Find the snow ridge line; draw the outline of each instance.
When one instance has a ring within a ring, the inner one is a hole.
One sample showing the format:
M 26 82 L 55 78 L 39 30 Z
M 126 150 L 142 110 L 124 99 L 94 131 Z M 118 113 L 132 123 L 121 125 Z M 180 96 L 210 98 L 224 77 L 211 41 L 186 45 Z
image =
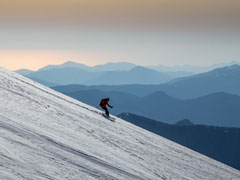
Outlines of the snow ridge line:
M 26 84 L 39 90 L 43 92 L 53 96 L 62 100 L 71 104 L 73 104 L 89 111 L 94 112 L 92 113 L 102 114 L 100 110 L 100 112 L 96 110 L 93 110 L 81 105 L 65 99 L 55 94 L 49 92 L 30 83 L 18 78 L 14 76 L 10 76 L 12 75 L 9 76 L 21 82 Z

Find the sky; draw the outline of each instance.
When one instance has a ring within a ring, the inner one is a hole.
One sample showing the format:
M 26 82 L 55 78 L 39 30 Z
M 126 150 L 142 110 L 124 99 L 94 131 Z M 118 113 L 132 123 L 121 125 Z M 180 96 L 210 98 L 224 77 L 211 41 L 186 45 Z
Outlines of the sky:
M 69 60 L 90 65 L 102 64 L 109 62 L 130 62 L 141 65 L 167 65 L 171 66 L 187 64 L 192 65 L 207 65 L 225 62 L 236 61 L 240 61 L 240 0 L 234 0 L 125 0 L 20 0 L 0 0 L 0 66 L 13 70 L 24 68 L 35 70 L 49 64 L 60 64 Z

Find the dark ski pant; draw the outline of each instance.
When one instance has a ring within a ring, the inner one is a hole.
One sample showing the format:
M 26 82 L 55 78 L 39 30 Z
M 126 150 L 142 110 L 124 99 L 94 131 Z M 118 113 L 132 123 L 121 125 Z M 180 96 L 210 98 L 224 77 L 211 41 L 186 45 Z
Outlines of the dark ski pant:
M 108 107 L 102 107 L 103 110 L 104 108 L 106 115 L 110 116 L 109 115 L 109 112 L 107 108 Z

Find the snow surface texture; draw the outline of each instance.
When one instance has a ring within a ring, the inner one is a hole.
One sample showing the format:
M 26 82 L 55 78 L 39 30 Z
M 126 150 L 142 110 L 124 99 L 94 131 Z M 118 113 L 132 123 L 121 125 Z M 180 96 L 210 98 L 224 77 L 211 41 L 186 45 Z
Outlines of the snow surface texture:
M 114 122 L 110 121 L 102 116 L 100 111 L 94 108 L 50 89 L 10 71 L 0 68 L 0 95 L 1 99 L 0 108 L 0 179 L 29 180 L 48 179 L 101 180 L 149 180 L 172 179 L 215 179 L 219 180 L 236 179 L 240 179 L 240 172 L 225 165 L 168 140 L 137 127 L 118 118 Z

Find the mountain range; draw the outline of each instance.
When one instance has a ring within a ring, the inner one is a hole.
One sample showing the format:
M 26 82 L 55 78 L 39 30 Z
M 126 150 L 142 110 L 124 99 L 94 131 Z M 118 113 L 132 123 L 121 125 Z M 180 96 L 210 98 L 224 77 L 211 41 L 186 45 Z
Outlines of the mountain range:
M 231 61 L 233 62 L 215 64 L 208 66 L 198 66 L 188 65 L 168 66 L 159 65 L 153 66 L 146 66 L 144 67 L 149 68 L 160 72 L 169 73 L 178 77 L 182 76 L 191 75 L 198 73 L 201 73 L 213 70 L 214 69 L 226 66 L 230 66 L 236 64 L 240 65 L 240 61 Z M 93 66 L 90 66 L 83 64 L 71 61 L 68 61 L 64 63 L 59 65 L 48 65 L 39 69 L 38 71 L 55 69 L 58 68 L 62 69 L 63 68 L 77 68 L 88 71 L 126 71 L 131 69 L 138 65 L 132 63 L 126 62 L 110 62 L 105 64 L 101 64 Z M 28 71 L 33 72 L 30 70 L 25 69 L 21 69 L 16 71 L 18 73 L 25 75 L 25 72 Z
M 15 72 L 24 76 L 27 76 L 29 74 L 34 72 L 34 71 L 26 69 L 22 69 L 15 71 Z
M 74 84 L 96 85 L 103 84 L 109 85 L 132 84 L 158 84 L 166 82 L 175 78 L 166 74 L 153 70 L 143 67 L 137 66 L 129 70 L 123 71 L 89 71 L 74 67 L 53 68 L 45 70 L 44 69 L 36 72 L 33 72 L 25 76 L 31 79 L 36 79 L 44 81 L 50 83 L 63 85 Z
M 194 150 L 200 153 L 224 163 L 229 165 L 240 170 L 240 143 L 238 143 L 240 139 L 240 128 L 233 128 L 219 127 L 199 125 L 195 125 L 188 120 L 183 120 L 172 125 L 164 123 L 154 120 L 133 114 L 127 113 L 123 113 L 117 116 L 123 119 L 140 127 L 178 143 L 184 146 Z
M 97 78 L 90 80 L 83 84 L 103 85 L 101 84 L 108 85 L 115 85 L 134 84 L 160 84 L 168 81 L 173 79 L 174 78 L 166 74 L 153 70 L 141 66 L 137 66 L 132 69 L 128 71 L 109 71 L 105 72 Z
M 103 91 L 118 91 L 135 95 L 142 97 L 148 95 L 157 91 L 162 91 L 170 96 L 175 97 L 181 99 L 189 99 L 207 95 L 213 93 L 222 92 L 226 92 L 232 94 L 240 95 L 240 65 L 232 65 L 234 66 L 229 66 L 212 70 L 208 72 L 182 78 L 178 78 L 171 81 L 167 83 L 156 85 L 134 85 L 136 84 L 128 85 L 119 85 L 121 86 L 115 85 L 114 86 L 108 85 L 90 86 L 78 85 L 74 85 L 54 87 L 54 88 L 63 92 L 75 91 L 80 90 L 84 90 L 97 89 Z
M 58 84 L 62 85 L 71 84 L 83 84 L 89 80 L 99 76 L 102 75 L 103 72 L 92 72 L 73 67 L 66 67 L 62 68 L 55 68 L 47 70 L 42 70 L 28 74 L 29 75 L 25 76 L 31 79 L 38 79 L 46 82 Z
M 236 64 L 240 65 L 240 62 L 238 61 L 233 61 L 226 63 L 222 63 L 214 64 L 207 66 L 199 66 L 187 65 L 169 66 L 158 65 L 156 66 L 146 66 L 149 68 L 162 72 L 174 72 L 178 71 L 194 73 L 195 74 L 207 72 L 217 68 L 219 68 L 227 66 L 231 66 Z
M 50 65 L 42 68 L 35 72 L 30 71 L 25 69 L 17 71 L 19 73 L 42 84 L 49 86 L 77 84 L 86 85 L 155 85 L 157 86 L 144 87 L 138 88 L 138 92 L 134 91 L 139 94 L 147 95 L 145 91 L 149 94 L 160 90 L 165 92 L 171 96 L 181 98 L 192 98 L 202 96 L 207 94 L 221 91 L 240 95 L 239 90 L 240 88 L 236 82 L 239 82 L 239 65 L 233 65 L 228 67 L 220 68 L 204 73 L 194 75 L 191 73 L 183 71 L 165 72 L 160 72 L 155 70 L 125 62 L 115 63 L 108 63 L 103 65 L 99 65 L 91 67 L 82 64 L 69 61 L 60 65 Z M 129 87 L 131 88 L 136 89 L 133 87 Z
M 110 121 L 101 114 L 102 112 L 90 106 L 50 89 L 22 76 L 4 69 L 0 68 L 0 94 L 1 98 L 0 109 L 0 179 L 11 179 L 15 180 L 28 179 L 105 179 L 124 180 L 128 179 L 135 180 L 183 179 L 209 179 L 213 180 L 226 179 L 240 179 L 240 175 L 239 171 L 173 142 L 145 130 L 116 117 L 114 122 Z
M 83 69 L 81 70 L 90 71 L 125 71 L 129 70 L 133 68 L 138 65 L 136 65 L 131 63 L 125 62 L 119 62 L 115 63 L 111 62 L 105 64 L 92 66 L 88 66 L 84 64 L 74 62 L 70 61 L 68 61 L 64 63 L 59 65 L 49 65 L 39 69 L 38 71 L 50 70 L 55 69 L 73 68 Z
M 95 89 L 91 89 L 76 91 L 70 91 L 74 89 L 70 87 L 68 92 L 65 88 L 62 92 L 58 87 L 54 88 L 54 89 L 78 100 L 96 107 L 100 107 L 98 105 L 101 98 L 106 97 L 110 97 L 110 102 L 114 107 L 110 112 L 114 114 L 119 114 L 124 112 L 128 112 L 141 115 L 147 117 L 161 121 L 167 123 L 174 123 L 182 119 L 191 119 L 193 123 L 198 124 L 232 127 L 240 127 L 240 120 L 239 122 L 240 113 L 239 109 L 240 105 L 240 96 L 222 92 L 215 93 L 200 97 L 192 99 L 183 100 L 172 97 L 161 91 L 158 91 L 143 97 L 139 97 L 135 95 L 123 92 L 115 91 L 103 91 Z
M 186 77 L 176 79 L 170 82 L 165 84 L 159 85 L 159 90 L 161 90 L 167 93 L 168 95 L 180 98 L 192 98 L 201 96 L 216 92 L 226 92 L 240 95 L 240 65 L 233 65 L 231 66 L 224 67 L 222 68 L 218 68 L 208 72 Z
M 34 80 L 49 86 L 55 86 L 54 89 L 59 91 L 84 102 L 98 107 L 98 101 L 103 97 L 111 97 L 113 103 L 117 108 L 112 110 L 112 114 L 118 114 L 124 112 L 131 112 L 151 118 L 160 120 L 169 123 L 174 123 L 180 119 L 191 118 L 195 123 L 200 124 L 234 127 L 239 127 L 239 122 L 236 120 L 240 117 L 238 111 L 239 102 L 240 88 L 240 65 L 234 65 L 215 69 L 208 72 L 186 77 L 174 79 L 167 83 L 154 85 L 154 83 L 161 81 L 166 80 L 168 76 L 156 71 L 142 67 L 136 66 L 132 69 L 128 71 L 87 71 L 75 68 L 76 64 L 71 62 L 58 66 L 50 66 L 28 75 Z M 97 85 L 91 86 L 75 85 L 86 80 L 86 77 L 91 77 L 88 84 L 130 84 L 128 85 Z M 72 84 L 74 85 L 65 86 L 56 86 L 57 84 Z M 129 66 L 133 66 L 133 64 L 122 63 L 122 65 Z M 57 80 L 58 83 L 49 83 Z M 118 64 L 107 64 L 113 66 Z M 80 77 L 75 79 L 71 77 Z M 139 84 L 133 85 L 134 82 Z M 46 78 L 46 81 L 41 80 Z M 145 83 L 145 85 L 140 84 Z

